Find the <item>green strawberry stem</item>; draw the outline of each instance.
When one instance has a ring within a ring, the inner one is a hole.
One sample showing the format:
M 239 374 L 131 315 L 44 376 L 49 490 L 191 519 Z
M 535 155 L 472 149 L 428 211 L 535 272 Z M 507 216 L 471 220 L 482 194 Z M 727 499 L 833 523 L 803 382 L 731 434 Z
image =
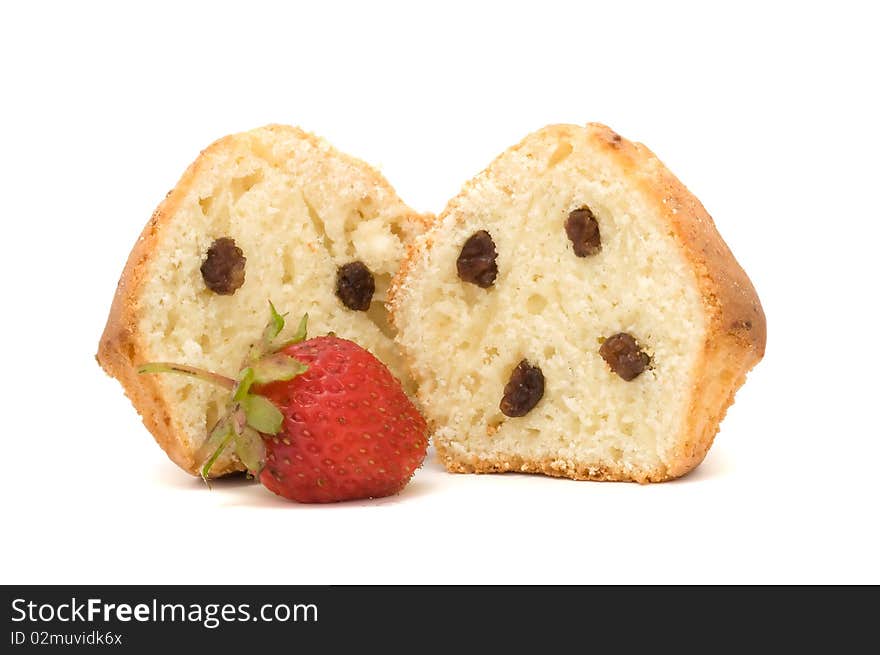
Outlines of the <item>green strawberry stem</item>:
M 259 342 L 251 346 L 242 368 L 235 379 L 195 367 L 173 363 L 159 362 L 143 364 L 138 369 L 138 374 L 167 373 L 182 374 L 223 387 L 231 392 L 226 414 L 219 419 L 196 454 L 197 459 L 202 461 L 200 468 L 201 477 L 208 483 L 210 471 L 225 449 L 232 443 L 239 459 L 252 474 L 258 475 L 264 465 L 265 453 L 262 435 L 276 435 L 282 430 L 283 414 L 271 401 L 250 391 L 252 385 L 291 380 L 307 370 L 307 365 L 279 351 L 289 346 L 304 341 L 307 333 L 308 313 L 303 316 L 292 338 L 282 343 L 275 343 L 285 324 L 284 315 L 279 314 L 270 300 L 270 319 L 263 331 Z
M 210 371 L 190 366 L 173 363 L 159 362 L 142 364 L 138 369 L 138 374 L 153 373 L 174 373 L 181 374 L 196 378 L 231 390 L 235 388 L 237 383 L 232 379 Z

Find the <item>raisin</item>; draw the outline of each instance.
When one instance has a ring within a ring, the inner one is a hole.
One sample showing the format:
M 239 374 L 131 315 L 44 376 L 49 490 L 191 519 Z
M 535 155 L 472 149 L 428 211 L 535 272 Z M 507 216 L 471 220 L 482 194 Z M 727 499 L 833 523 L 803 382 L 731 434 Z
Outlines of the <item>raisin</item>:
M 571 212 L 565 222 L 565 232 L 572 243 L 575 255 L 579 257 L 584 257 L 597 254 L 601 249 L 601 241 L 598 222 L 589 207 L 584 206 Z
M 229 237 L 222 237 L 215 240 L 209 248 L 200 269 L 205 285 L 212 291 L 220 295 L 232 295 L 242 286 L 245 280 L 245 268 L 246 260 L 241 249 L 237 247 L 234 240 Z
M 463 281 L 471 283 L 483 288 L 488 288 L 494 284 L 498 272 L 496 247 L 490 234 L 485 230 L 479 230 L 469 237 L 462 248 L 456 263 L 458 275 Z
M 599 353 L 614 372 L 627 381 L 631 381 L 641 374 L 650 364 L 650 358 L 639 346 L 634 337 L 627 333 L 618 333 L 606 339 L 600 348 Z
M 544 377 L 540 368 L 531 364 L 524 358 L 512 372 L 509 380 L 504 389 L 504 393 L 500 405 L 500 409 L 507 417 L 519 417 L 524 416 L 536 406 L 544 394 Z
M 373 275 L 364 263 L 360 261 L 353 261 L 338 268 L 336 282 L 336 294 L 345 306 L 350 309 L 360 311 L 365 311 L 369 308 L 375 289 L 375 283 Z

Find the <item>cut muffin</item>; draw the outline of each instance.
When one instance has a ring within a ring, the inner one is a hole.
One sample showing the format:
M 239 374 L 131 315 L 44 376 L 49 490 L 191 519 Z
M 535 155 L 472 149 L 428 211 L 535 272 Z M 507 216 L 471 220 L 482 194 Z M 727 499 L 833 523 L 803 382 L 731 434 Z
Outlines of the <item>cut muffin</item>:
M 738 386 L 763 355 L 766 332 L 764 314 L 753 286 L 724 243 L 705 209 L 644 145 L 629 142 L 601 124 L 548 126 L 505 152 L 461 191 L 425 235 L 417 239 L 392 286 L 392 318 L 433 431 L 434 446 L 445 466 L 453 472 L 537 472 L 576 479 L 662 481 L 682 475 L 702 461 Z
M 195 454 L 223 408 L 227 392 L 184 376 L 138 376 L 137 366 L 148 361 L 177 361 L 235 376 L 251 344 L 262 333 L 270 299 L 281 312 L 290 312 L 289 331 L 295 328 L 301 315 L 308 312 L 310 333 L 316 335 L 332 331 L 369 349 L 413 390 L 393 340 L 385 309 L 386 293 L 410 240 L 424 229 L 427 219 L 406 206 L 380 174 L 363 162 L 336 151 L 326 142 L 297 128 L 273 125 L 221 139 L 202 152 L 154 213 L 135 246 L 122 275 L 99 348 L 98 361 L 107 372 L 119 380 L 150 431 L 175 464 L 195 475 Z M 226 455 L 211 469 L 214 476 L 243 469 L 233 455 Z

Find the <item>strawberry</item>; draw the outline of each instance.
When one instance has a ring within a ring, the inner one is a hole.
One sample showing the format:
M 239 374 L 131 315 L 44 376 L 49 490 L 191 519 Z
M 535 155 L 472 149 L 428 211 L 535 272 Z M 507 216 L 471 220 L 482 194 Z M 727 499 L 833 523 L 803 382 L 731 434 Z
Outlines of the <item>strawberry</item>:
M 427 443 L 427 423 L 403 391 L 402 386 L 382 362 L 354 342 L 331 335 L 305 340 L 308 315 L 304 316 L 292 340 L 276 343 L 285 321 L 270 302 L 271 319 L 259 343 L 252 346 L 236 379 L 184 365 L 163 363 L 148 363 L 139 368 L 140 374 L 169 372 L 187 375 L 228 388 L 231 392 L 225 415 L 220 418 L 200 450 L 202 476 L 207 482 L 212 466 L 223 451 L 231 445 L 251 475 L 276 494 L 304 503 L 327 502 L 387 496 L 401 491 L 425 458 Z
M 303 502 L 330 502 L 341 499 L 387 496 L 401 490 L 424 459 L 427 442 L 425 421 L 404 393 L 400 384 L 377 358 L 353 342 L 327 335 L 289 346 L 281 352 L 307 365 L 308 370 L 291 381 L 282 381 L 254 387 L 254 392 L 265 397 L 281 410 L 284 420 L 279 434 L 266 440 L 267 462 L 260 476 L 262 484 L 277 494 Z

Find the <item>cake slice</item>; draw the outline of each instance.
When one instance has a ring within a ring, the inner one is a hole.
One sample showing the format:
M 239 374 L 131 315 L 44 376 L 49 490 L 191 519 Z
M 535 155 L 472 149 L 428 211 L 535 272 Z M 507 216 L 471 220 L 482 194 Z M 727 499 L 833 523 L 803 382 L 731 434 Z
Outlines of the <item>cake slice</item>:
M 725 244 L 704 208 L 645 146 L 628 141 L 601 124 L 548 126 L 505 152 L 465 187 L 412 249 L 392 287 L 392 318 L 433 432 L 433 443 L 443 464 L 453 472 L 536 472 L 577 479 L 663 481 L 686 473 L 703 460 L 738 387 L 765 352 L 765 318 L 753 286 Z
M 201 153 L 154 213 L 135 246 L 122 275 L 99 348 L 98 361 L 107 372 L 119 380 L 149 430 L 174 462 L 193 475 L 197 470 L 196 452 L 222 411 L 228 393 L 187 377 L 137 375 L 137 366 L 150 360 L 179 362 L 235 376 L 251 344 L 262 333 L 270 299 L 281 312 L 291 312 L 288 331 L 296 328 L 300 315 L 309 313 L 309 331 L 313 336 L 332 331 L 369 349 L 413 390 L 393 340 L 385 308 L 386 293 L 410 240 L 425 227 L 426 219 L 404 204 L 380 174 L 363 162 L 340 153 L 323 140 L 293 127 L 273 125 L 220 139 Z M 214 476 L 243 469 L 233 455 L 226 455 L 211 469 Z

